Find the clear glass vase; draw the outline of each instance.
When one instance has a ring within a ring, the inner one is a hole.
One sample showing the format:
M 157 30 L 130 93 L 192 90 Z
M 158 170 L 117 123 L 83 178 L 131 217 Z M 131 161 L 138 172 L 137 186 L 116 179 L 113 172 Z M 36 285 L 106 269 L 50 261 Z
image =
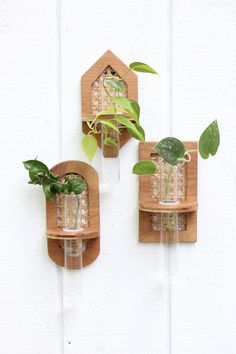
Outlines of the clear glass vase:
M 102 179 L 103 183 L 107 184 L 114 183 L 118 183 L 120 179 L 120 165 L 119 161 L 120 139 L 120 134 L 107 126 L 101 124 L 101 132 L 102 130 L 101 138 L 102 162 L 101 160 L 102 170 Z M 112 97 L 125 96 L 126 92 L 125 85 L 124 86 L 124 92 L 119 92 L 111 85 L 108 83 L 112 80 L 120 78 L 114 71 L 113 69 L 109 67 L 104 74 L 103 81 L 101 88 L 101 102 L 102 110 L 111 109 L 109 108 L 113 107 Z M 115 142 L 114 146 L 109 145 L 104 142 L 104 138 L 107 138 Z M 118 122 L 112 121 L 112 123 L 118 126 Z M 107 119 L 113 118 L 112 114 L 109 118 L 108 116 Z
M 71 240 L 64 240 L 64 248 L 63 246 L 64 254 L 64 265 L 66 269 L 80 269 L 82 266 L 82 260 L 83 246 L 84 248 L 83 241 L 80 239 L 75 239 Z
M 80 231 L 83 229 L 82 224 L 81 210 L 82 211 L 80 200 L 80 195 L 70 194 L 67 195 L 64 195 L 64 226 L 63 230 L 69 232 L 73 232 Z
M 108 158 L 116 158 L 119 156 L 120 144 L 120 135 L 118 132 L 111 128 L 109 128 L 105 125 L 101 124 L 101 132 L 102 130 L 101 139 L 101 145 L 102 153 L 103 157 Z M 114 141 L 114 146 L 107 144 L 106 145 L 106 140 L 110 141 L 108 140 L 110 139 L 113 143 Z M 112 125 L 113 124 L 118 127 L 118 125 L 116 122 L 112 121 Z M 115 145 L 116 143 L 116 147 Z
M 101 137 L 102 162 L 101 164 L 102 166 L 102 179 L 103 183 L 118 183 L 120 179 L 120 164 L 119 160 L 120 140 L 120 134 L 114 130 L 109 128 L 108 128 L 102 124 L 101 123 L 101 128 L 102 132 Z M 116 143 L 116 146 L 107 145 L 105 141 L 111 139 Z M 112 123 L 118 126 L 119 125 L 113 122 Z
M 159 203 L 162 204 L 170 205 L 174 205 L 179 203 L 178 190 L 178 168 L 177 166 L 173 166 L 168 163 L 164 161 L 160 164 L 160 194 Z
M 75 239 L 73 240 L 64 240 L 63 243 L 64 258 L 63 279 L 63 305 L 64 311 L 76 308 L 81 299 L 82 293 L 82 287 L 83 253 L 85 246 L 84 242 L 80 239 Z
M 179 234 L 179 216 L 178 212 L 174 211 L 170 212 L 162 212 L 161 214 L 160 237 L 160 241 L 162 245 L 164 254 L 164 272 L 169 274 L 169 276 L 175 275 L 177 271 L 178 256 Z M 160 194 L 159 203 L 163 205 L 170 206 L 175 205 L 179 203 L 179 196 L 178 173 L 178 166 L 173 166 L 168 163 L 164 161 L 160 164 Z

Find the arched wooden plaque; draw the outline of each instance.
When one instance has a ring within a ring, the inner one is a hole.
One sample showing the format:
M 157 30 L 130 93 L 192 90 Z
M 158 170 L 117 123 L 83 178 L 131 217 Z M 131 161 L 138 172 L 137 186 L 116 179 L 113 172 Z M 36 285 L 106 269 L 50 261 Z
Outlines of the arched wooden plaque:
M 47 237 L 48 253 L 51 259 L 57 264 L 64 267 L 64 253 L 63 248 L 61 245 L 62 240 L 81 239 L 85 244 L 85 249 L 83 253 L 83 266 L 86 266 L 93 262 L 98 256 L 100 251 L 100 224 L 99 201 L 99 190 L 98 175 L 95 169 L 86 163 L 72 160 L 73 161 L 66 161 L 58 164 L 51 169 L 54 174 L 59 175 L 62 180 L 64 176 L 74 177 L 79 176 L 83 178 L 86 183 L 86 190 L 84 195 L 86 207 L 85 213 L 86 217 L 85 222 L 85 226 L 83 230 L 79 232 L 65 232 L 63 229 L 63 222 L 60 213 L 62 206 L 61 198 L 64 196 L 57 196 L 54 201 L 46 200 Z

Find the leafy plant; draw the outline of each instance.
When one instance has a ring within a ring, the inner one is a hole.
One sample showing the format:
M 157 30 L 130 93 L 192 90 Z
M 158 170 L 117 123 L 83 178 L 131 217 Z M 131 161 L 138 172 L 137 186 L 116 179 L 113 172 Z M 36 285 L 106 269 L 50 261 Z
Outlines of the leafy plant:
M 89 131 L 87 135 L 83 136 L 81 143 L 83 150 L 89 159 L 92 160 L 97 150 L 97 141 L 94 135 L 102 135 L 103 143 L 110 146 L 115 147 L 117 146 L 117 141 L 111 136 L 110 132 L 113 131 L 119 134 L 126 127 L 130 136 L 140 141 L 145 141 L 145 135 L 144 130 L 140 124 L 140 108 L 137 102 L 124 97 L 120 94 L 124 93 L 124 80 L 129 71 L 133 70 L 133 71 L 145 73 L 158 74 L 153 68 L 146 64 L 141 62 L 134 62 L 129 65 L 129 68 L 120 79 L 112 74 L 111 77 L 106 77 L 102 82 L 105 93 L 110 98 L 111 106 L 105 110 L 101 111 L 97 114 L 92 122 L 87 121 Z M 115 94 L 112 94 L 108 91 L 109 85 L 113 90 Z M 106 120 L 103 116 L 107 116 Z
M 183 162 L 187 163 L 191 161 L 191 153 L 195 151 L 199 152 L 201 157 L 206 160 L 210 155 L 213 156 L 216 154 L 220 143 L 220 135 L 217 120 L 214 120 L 203 132 L 200 137 L 198 146 L 197 150 L 186 150 L 184 144 L 179 140 L 173 137 L 168 137 L 161 140 L 154 148 L 155 151 L 159 153 L 162 158 L 161 164 L 163 160 L 171 165 L 175 166 Z M 158 167 L 153 161 L 142 160 L 134 165 L 133 169 L 133 173 L 139 175 L 155 174 L 158 170 L 159 165 Z
M 41 185 L 46 198 L 50 200 L 54 200 L 55 194 L 69 194 L 73 193 L 77 195 L 83 193 L 85 186 L 84 181 L 80 178 L 72 179 L 66 178 L 64 182 L 59 181 L 60 177 L 52 173 L 46 165 L 40 161 L 36 159 L 34 160 L 23 161 L 24 168 L 29 171 L 29 175 L 30 181 L 27 183 L 37 185 Z

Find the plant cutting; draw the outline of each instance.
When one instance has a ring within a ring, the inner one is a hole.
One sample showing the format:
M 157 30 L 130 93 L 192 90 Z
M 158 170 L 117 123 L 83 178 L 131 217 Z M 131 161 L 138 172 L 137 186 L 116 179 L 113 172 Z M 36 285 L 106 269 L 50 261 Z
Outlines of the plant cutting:
M 85 187 L 84 181 L 80 178 L 70 179 L 67 177 L 65 177 L 64 182 L 60 181 L 60 177 L 52 173 L 46 165 L 40 161 L 36 160 L 30 160 L 23 162 L 24 166 L 29 172 L 29 177 L 30 179 L 29 184 L 40 185 L 42 186 L 44 194 L 48 200 L 54 200 L 56 194 L 64 196 L 64 231 L 73 232 L 82 230 L 81 213 L 80 202 L 79 195 L 84 191 Z
M 29 184 L 40 185 L 42 186 L 44 194 L 48 200 L 54 200 L 56 194 L 61 194 L 68 195 L 72 194 L 77 195 L 81 194 L 84 191 L 85 187 L 84 181 L 80 178 L 73 179 L 65 178 L 65 181 L 63 182 L 60 181 L 60 177 L 52 173 L 46 165 L 38 160 L 37 159 L 33 160 L 23 161 L 24 168 L 29 171 Z
M 158 163 L 148 160 L 142 160 L 135 164 L 133 168 L 133 173 L 137 175 L 153 175 L 160 174 L 160 196 L 159 203 L 164 204 L 175 204 L 179 202 L 178 197 L 176 194 L 177 187 L 177 169 L 182 163 L 191 163 L 191 154 L 194 152 L 198 152 L 203 159 L 208 159 L 210 156 L 214 156 L 217 152 L 220 142 L 220 135 L 217 120 L 214 120 L 203 132 L 200 137 L 197 150 L 186 150 L 182 141 L 174 137 L 166 137 L 154 146 L 154 152 L 157 152 L 160 156 Z
M 125 76 L 131 71 L 141 72 L 145 73 L 158 74 L 153 68 L 146 64 L 141 62 L 134 62 L 129 65 L 128 69 L 121 77 L 111 74 L 102 79 L 102 86 L 104 93 L 109 99 L 109 107 L 97 113 L 95 117 L 92 121 L 85 121 L 89 128 L 89 132 L 85 135 L 83 137 L 81 142 L 82 148 L 89 159 L 92 160 L 97 150 L 98 143 L 95 137 L 97 135 L 101 135 L 101 141 L 103 146 L 109 146 L 114 148 L 119 147 L 119 136 L 123 128 L 127 130 L 130 136 L 140 141 L 145 141 L 145 133 L 140 123 L 140 108 L 138 104 L 135 100 L 131 100 L 125 97 Z

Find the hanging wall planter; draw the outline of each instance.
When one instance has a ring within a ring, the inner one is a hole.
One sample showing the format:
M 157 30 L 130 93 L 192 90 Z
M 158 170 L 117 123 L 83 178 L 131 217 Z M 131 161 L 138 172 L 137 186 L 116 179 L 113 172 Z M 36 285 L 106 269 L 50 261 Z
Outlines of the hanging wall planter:
M 50 170 L 44 163 L 36 159 L 24 161 L 24 166 L 29 172 L 30 184 L 41 185 L 46 197 L 47 236 L 48 252 L 51 259 L 57 264 L 65 267 L 69 269 L 77 269 L 88 265 L 94 261 L 99 254 L 100 246 L 100 231 L 99 208 L 99 189 L 97 172 L 89 164 L 79 161 L 66 161 L 58 164 Z
M 135 72 L 158 74 L 153 68 L 142 62 L 134 62 L 127 66 L 109 50 L 82 76 L 81 81 L 82 107 L 82 128 L 85 135 L 82 137 L 82 147 L 90 162 L 96 153 L 98 145 L 102 150 L 102 180 L 105 182 L 118 182 L 120 169 L 118 157 L 120 148 L 132 137 L 140 141 L 145 141 L 145 133 L 140 123 L 140 108 L 137 101 L 137 77 Z
M 124 97 L 137 102 L 138 96 L 138 88 L 137 75 L 116 56 L 109 50 L 81 77 L 82 114 L 82 130 L 86 135 L 90 130 L 89 123 L 93 121 L 100 112 L 110 109 L 112 105 L 111 97 Z M 102 148 L 102 153 L 105 158 L 114 158 L 119 156 L 119 148 L 123 146 L 131 137 L 126 128 L 123 128 L 120 134 L 107 126 L 106 124 L 101 127 L 103 134 L 94 134 L 99 147 Z M 100 120 L 108 120 L 113 118 L 114 114 L 107 112 L 99 116 Z M 111 80 L 118 83 L 124 87 L 119 92 L 114 85 L 110 85 Z M 108 144 L 106 144 L 106 140 L 104 140 L 104 132 L 106 135 Z M 109 142 L 115 141 L 116 143 L 114 147 Z
M 162 232 L 165 231 L 166 242 L 173 242 L 173 232 L 178 230 L 178 241 L 183 242 L 195 242 L 197 239 L 197 142 L 184 142 L 185 150 L 193 150 L 191 162 L 187 163 L 182 163 L 177 166 L 172 166 L 165 161 L 161 163 L 157 173 L 153 175 L 139 176 L 139 238 L 140 242 L 160 242 Z M 158 165 L 161 158 L 159 154 L 153 151 L 156 143 L 153 142 L 139 143 L 139 154 L 140 160 L 152 161 Z
M 67 267 L 72 268 L 79 268 L 79 254 L 83 252 L 82 261 L 82 265 L 87 266 L 96 259 L 99 254 L 100 246 L 100 240 L 99 201 L 99 189 L 97 172 L 89 165 L 83 162 L 77 161 L 67 161 L 58 164 L 51 169 L 52 174 L 59 175 L 62 181 L 66 178 L 72 179 L 78 177 L 82 178 L 85 184 L 85 189 L 81 194 L 77 195 L 72 194 L 68 195 L 58 194 L 54 200 L 47 200 L 46 204 L 47 222 L 48 253 L 52 260 L 60 266 L 64 266 L 67 259 Z
M 214 120 L 202 133 L 198 142 L 183 142 L 174 137 L 167 137 L 158 142 L 148 142 L 139 144 L 139 153 L 140 161 L 133 166 L 133 173 L 139 175 L 139 238 L 140 242 L 162 242 L 166 243 L 179 242 L 195 242 L 197 239 L 197 172 L 198 152 L 203 159 L 207 159 L 216 154 L 220 143 L 220 135 L 217 120 Z

